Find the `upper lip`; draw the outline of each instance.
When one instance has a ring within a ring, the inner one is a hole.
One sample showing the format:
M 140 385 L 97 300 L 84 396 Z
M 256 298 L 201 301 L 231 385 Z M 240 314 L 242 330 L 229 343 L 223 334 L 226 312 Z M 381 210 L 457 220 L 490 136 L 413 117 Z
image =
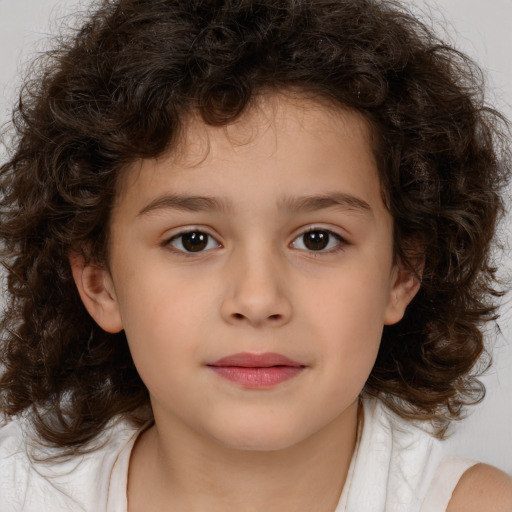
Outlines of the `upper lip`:
M 302 367 L 305 365 L 277 353 L 266 353 L 258 354 L 243 352 L 230 355 L 207 365 L 209 366 L 220 367 L 229 366 L 253 368 L 264 367 L 283 366 L 298 367 Z

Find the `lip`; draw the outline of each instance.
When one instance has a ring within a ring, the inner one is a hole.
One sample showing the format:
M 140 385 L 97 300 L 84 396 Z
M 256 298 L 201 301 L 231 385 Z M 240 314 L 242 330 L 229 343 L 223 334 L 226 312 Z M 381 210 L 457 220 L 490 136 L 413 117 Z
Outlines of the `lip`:
M 256 354 L 244 352 L 231 355 L 220 359 L 206 365 L 220 377 L 235 383 L 243 387 L 252 389 L 265 388 L 275 386 L 292 378 L 300 374 L 307 366 L 277 353 L 268 353 Z

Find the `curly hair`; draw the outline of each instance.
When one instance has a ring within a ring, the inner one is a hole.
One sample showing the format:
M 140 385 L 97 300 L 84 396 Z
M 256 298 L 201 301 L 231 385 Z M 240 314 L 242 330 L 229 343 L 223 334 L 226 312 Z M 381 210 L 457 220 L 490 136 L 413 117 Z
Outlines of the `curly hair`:
M 99 264 L 108 261 L 109 217 L 120 177 L 133 160 L 156 157 L 175 146 L 192 113 L 210 125 L 226 125 L 239 117 L 259 95 L 293 89 L 362 114 L 377 136 L 376 151 L 384 201 L 394 220 L 394 240 L 397 257 L 417 268 L 418 257 L 423 261 L 420 290 L 400 323 L 385 327 L 377 361 L 362 393 L 378 397 L 402 417 L 431 421 L 441 437 L 450 421 L 461 416 L 465 406 L 479 400 L 485 391 L 473 371 L 484 349 L 483 324 L 496 317 L 497 284 L 490 254 L 496 226 L 504 208 L 501 193 L 510 174 L 506 121 L 484 102 L 481 72 L 468 58 L 440 40 L 426 26 L 392 0 L 103 0 L 88 14 L 78 32 L 61 39 L 24 86 L 13 119 L 15 129 L 9 160 L 0 169 L 0 235 L 7 278 L 8 303 L 2 320 L 0 406 L 6 417 L 29 412 L 42 440 L 75 451 L 97 435 L 111 418 L 120 413 L 139 423 L 151 417 L 148 393 L 133 364 L 124 333 L 108 334 L 100 329 L 83 307 L 70 272 L 69 254 L 79 252 Z

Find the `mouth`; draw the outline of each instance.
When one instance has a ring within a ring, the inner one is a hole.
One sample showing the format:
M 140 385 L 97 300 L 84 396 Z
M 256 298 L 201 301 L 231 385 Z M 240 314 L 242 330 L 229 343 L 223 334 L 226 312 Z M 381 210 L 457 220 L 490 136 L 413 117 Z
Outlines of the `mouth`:
M 220 377 L 235 383 L 243 387 L 254 389 L 273 387 L 298 375 L 307 367 L 296 361 L 290 359 L 280 354 L 272 353 L 255 354 L 249 353 L 238 353 L 220 359 L 207 365 L 208 367 Z

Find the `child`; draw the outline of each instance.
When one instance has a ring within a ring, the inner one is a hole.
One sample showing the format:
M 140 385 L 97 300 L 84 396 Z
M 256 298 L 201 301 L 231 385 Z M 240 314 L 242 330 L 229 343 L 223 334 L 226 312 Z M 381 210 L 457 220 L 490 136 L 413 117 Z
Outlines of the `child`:
M 0 401 L 6 421 L 0 432 L 0 508 L 1 512 L 252 511 L 404 512 L 511 511 L 512 485 L 508 477 L 494 468 L 464 459 L 444 459 L 440 441 L 450 422 L 482 397 L 482 387 L 470 372 L 483 352 L 482 325 L 495 317 L 496 283 L 489 253 L 502 207 L 501 191 L 510 175 L 502 117 L 484 106 L 474 66 L 393 2 L 366 0 L 116 0 L 98 4 L 79 32 L 47 56 L 39 76 L 24 89 L 15 119 L 17 134 L 10 159 L 1 169 L 3 263 L 7 270 L 8 302 L 2 326 Z

